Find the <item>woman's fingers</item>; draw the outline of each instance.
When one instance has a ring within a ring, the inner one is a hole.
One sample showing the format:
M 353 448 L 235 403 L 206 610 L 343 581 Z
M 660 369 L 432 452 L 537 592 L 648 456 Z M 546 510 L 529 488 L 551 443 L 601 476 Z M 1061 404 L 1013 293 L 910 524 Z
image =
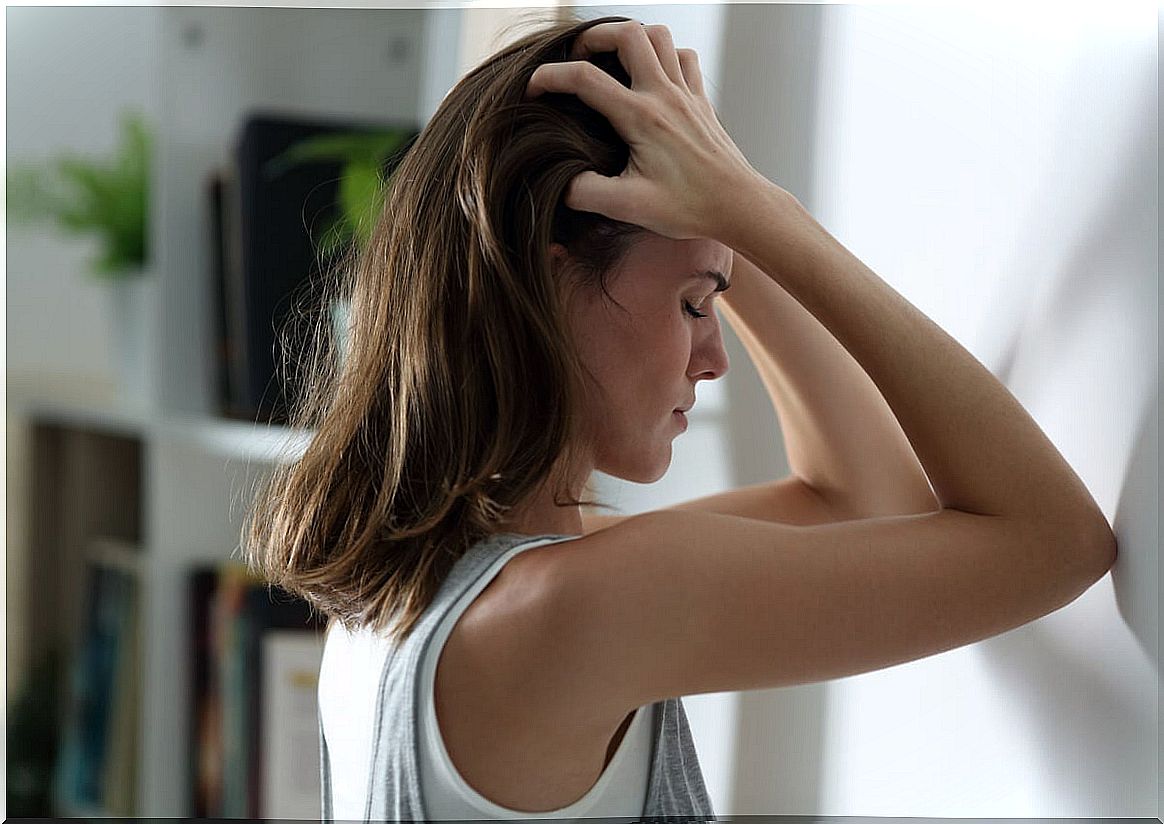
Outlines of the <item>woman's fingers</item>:
M 598 25 L 585 30 L 575 39 L 569 56 L 571 61 L 586 65 L 591 54 L 614 51 L 632 79 L 632 87 L 645 88 L 650 85 L 643 81 L 660 79 L 660 73 L 674 84 L 682 86 L 701 97 L 706 97 L 696 52 L 692 49 L 676 49 L 669 29 L 664 25 L 648 25 L 632 21 L 626 21 Z M 571 80 L 585 82 L 590 80 L 577 74 L 562 75 L 560 69 L 552 68 L 548 72 L 555 74 L 554 87 L 541 83 L 544 67 L 539 67 L 532 75 L 526 91 L 526 98 L 532 98 L 545 91 L 575 93 L 575 87 L 561 85 Z M 552 63 L 544 66 L 561 67 L 571 63 Z M 606 112 L 587 100 L 591 107 Z M 588 69 L 570 69 L 572 73 Z
M 678 49 L 677 56 L 686 84 L 691 91 L 701 97 L 706 97 L 699 67 L 697 53 L 693 48 Z
M 646 89 L 658 88 L 665 79 L 676 85 L 686 86 L 686 81 L 670 30 L 664 25 L 649 25 L 634 21 L 624 21 L 597 25 L 583 31 L 576 37 L 570 55 L 571 59 L 585 60 L 595 53 L 614 51 L 630 76 L 633 88 Z
M 565 194 L 565 204 L 572 209 L 598 213 L 677 239 L 707 236 L 707 225 L 720 211 L 725 181 L 749 178 L 756 174 L 724 129 L 705 95 L 695 52 L 689 48 L 676 52 L 666 26 L 645 27 L 634 21 L 596 25 L 578 34 L 570 61 L 542 64 L 531 75 L 526 95 L 533 98 L 544 92 L 570 93 L 606 118 L 631 149 L 626 168 L 615 178 L 588 171 L 576 175 Z M 614 51 L 631 76 L 630 89 L 586 59 L 591 54 Z
M 650 25 L 642 27 L 646 32 L 664 72 L 673 83 L 682 86 L 686 84 L 670 31 L 665 25 Z
M 584 30 L 575 39 L 570 54 L 571 61 L 582 61 L 603 51 L 614 51 L 618 56 L 618 60 L 634 82 L 646 88 L 645 80 L 665 78 L 665 74 L 660 69 L 659 60 L 643 23 L 630 20 L 618 23 L 602 23 Z
M 609 74 L 587 60 L 541 64 L 532 74 L 525 90 L 525 98 L 534 98 L 545 92 L 573 94 L 591 108 L 605 116 L 624 138 L 632 132 L 638 103 L 633 93 Z
M 614 51 L 631 77 L 633 87 L 648 88 L 648 78 L 660 82 L 662 78 L 702 95 L 702 82 L 694 49 L 676 50 L 669 29 L 663 25 L 647 25 L 634 21 L 601 24 L 584 30 L 574 41 L 568 62 L 543 64 L 532 73 L 524 95 L 529 100 L 545 92 L 573 93 L 590 107 L 603 114 L 621 132 L 632 123 L 619 120 L 619 115 L 634 104 L 634 96 L 610 75 L 588 62 L 587 58 L 593 54 Z

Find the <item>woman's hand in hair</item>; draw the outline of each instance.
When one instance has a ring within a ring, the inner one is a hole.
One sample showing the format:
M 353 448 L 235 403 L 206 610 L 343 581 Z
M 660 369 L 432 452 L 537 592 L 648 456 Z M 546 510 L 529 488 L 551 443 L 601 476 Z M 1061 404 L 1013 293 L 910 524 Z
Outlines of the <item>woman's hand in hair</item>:
M 583 31 L 575 42 L 570 61 L 540 65 L 531 75 L 526 94 L 530 99 L 547 92 L 572 94 L 606 117 L 631 149 L 626 169 L 615 179 L 590 170 L 574 177 L 565 194 L 564 205 L 576 210 L 599 213 L 678 240 L 708 237 L 718 239 L 720 223 L 730 218 L 730 202 L 744 202 L 743 187 L 760 184 L 771 186 L 750 164 L 725 131 L 705 93 L 695 50 L 674 48 L 669 30 L 663 25 L 646 26 L 634 21 L 599 24 Z M 630 89 L 586 59 L 592 53 L 615 51 L 633 81 Z

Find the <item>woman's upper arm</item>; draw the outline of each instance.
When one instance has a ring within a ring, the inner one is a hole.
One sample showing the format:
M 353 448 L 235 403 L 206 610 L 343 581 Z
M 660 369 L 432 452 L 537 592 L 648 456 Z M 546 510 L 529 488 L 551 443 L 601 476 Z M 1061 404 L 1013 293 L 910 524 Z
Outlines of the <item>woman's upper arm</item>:
M 699 511 L 795 525 L 810 525 L 849 520 L 861 516 L 848 510 L 838 497 L 828 498 L 795 474 L 779 480 L 763 482 L 693 499 L 668 508 L 663 511 Z M 632 515 L 609 516 L 582 513 L 583 534 L 588 534 L 615 525 Z
M 541 694 L 562 696 L 600 717 L 619 718 L 630 709 L 668 696 L 788 686 L 858 674 L 932 655 L 1015 628 L 1065 605 L 1102 576 L 1087 540 L 1067 525 L 947 510 L 800 527 L 708 513 L 663 510 L 639 515 L 594 537 L 546 547 L 541 568 L 549 571 L 535 618 L 520 621 L 539 635 L 521 647 L 532 663 L 520 671 L 539 673 Z

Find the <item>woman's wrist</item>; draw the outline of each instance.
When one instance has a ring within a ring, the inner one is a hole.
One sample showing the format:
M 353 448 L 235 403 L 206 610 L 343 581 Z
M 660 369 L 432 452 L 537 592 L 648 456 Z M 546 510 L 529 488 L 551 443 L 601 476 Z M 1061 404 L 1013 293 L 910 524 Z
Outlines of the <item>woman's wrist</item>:
M 713 218 L 714 233 L 713 238 L 755 261 L 759 253 L 759 246 L 766 243 L 772 234 L 785 234 L 790 255 L 795 255 L 796 239 L 805 237 L 813 221 L 811 216 L 791 193 L 756 172 L 722 185 L 723 198 Z M 770 271 L 769 276 L 778 274 Z

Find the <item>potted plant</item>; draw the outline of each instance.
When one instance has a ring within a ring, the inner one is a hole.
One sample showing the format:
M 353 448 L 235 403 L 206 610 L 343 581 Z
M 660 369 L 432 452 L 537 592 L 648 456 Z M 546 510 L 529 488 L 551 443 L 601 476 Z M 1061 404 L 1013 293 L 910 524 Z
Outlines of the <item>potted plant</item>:
M 115 280 L 142 275 L 147 260 L 149 157 L 152 140 L 142 117 L 136 113 L 122 116 L 123 139 L 113 163 L 98 163 L 71 155 L 59 156 L 50 167 L 24 166 L 10 168 L 7 174 L 7 204 L 9 218 L 15 223 L 52 223 L 66 234 L 98 236 L 103 244 L 102 254 L 91 262 L 91 273 L 102 279 Z
M 132 112 L 121 115 L 122 138 L 116 156 L 109 161 L 90 160 L 71 154 L 58 155 L 48 166 L 15 165 L 6 172 L 7 216 L 13 224 L 51 224 L 67 235 L 96 236 L 101 242 L 101 253 L 89 263 L 89 274 L 108 284 L 113 342 L 123 393 L 138 398 L 145 394 L 147 342 L 144 329 L 154 308 L 150 304 L 153 278 L 148 275 L 149 191 L 152 138 L 142 115 Z

